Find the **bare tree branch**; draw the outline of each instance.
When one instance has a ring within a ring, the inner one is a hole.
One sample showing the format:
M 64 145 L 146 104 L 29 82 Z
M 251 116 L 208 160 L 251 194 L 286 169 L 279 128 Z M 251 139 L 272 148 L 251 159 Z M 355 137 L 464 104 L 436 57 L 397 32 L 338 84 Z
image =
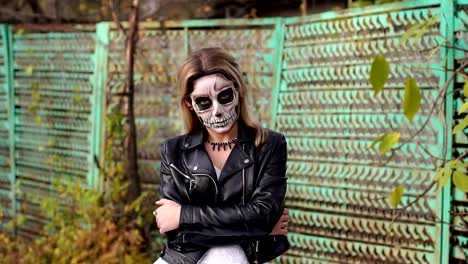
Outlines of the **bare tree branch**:
M 129 21 L 129 29 L 126 41 L 126 60 L 128 68 L 127 67 L 126 82 L 124 92 L 128 93 L 125 110 L 126 110 L 126 125 L 127 135 L 124 143 L 125 149 L 125 159 L 127 163 L 125 167 L 125 174 L 129 182 L 129 189 L 128 198 L 133 202 L 141 193 L 141 186 L 138 172 L 137 151 L 137 145 L 136 141 L 137 135 L 134 110 L 134 78 L 135 54 L 136 46 L 138 39 L 138 20 L 139 0 L 133 0 L 131 15 Z
M 109 6 L 111 13 L 113 19 L 116 26 L 123 35 L 126 39 L 127 38 L 127 34 L 120 20 L 119 19 L 117 8 L 116 8 L 114 0 L 109 0 Z
M 441 98 L 445 98 L 446 92 L 450 84 L 454 79 L 456 76 L 458 72 L 462 72 L 464 68 L 468 67 L 468 61 L 466 61 L 458 68 L 456 70 L 449 78 L 444 84 L 441 90 L 440 90 L 432 107 L 427 118 L 423 124 L 416 133 L 411 136 L 409 140 L 404 143 L 401 144 L 393 149 L 395 151 L 400 149 L 405 145 L 410 142 L 423 131 L 431 119 L 431 117 L 438 104 L 438 103 Z

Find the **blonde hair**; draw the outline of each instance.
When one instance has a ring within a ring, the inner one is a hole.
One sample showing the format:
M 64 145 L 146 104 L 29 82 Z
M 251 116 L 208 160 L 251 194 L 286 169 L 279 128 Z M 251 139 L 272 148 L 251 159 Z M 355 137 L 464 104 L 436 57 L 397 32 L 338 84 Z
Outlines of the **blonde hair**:
M 212 74 L 221 74 L 228 80 L 233 81 L 235 87 L 239 93 L 239 107 L 240 115 L 238 121 L 255 130 L 255 145 L 258 146 L 265 144 L 267 137 L 267 132 L 258 122 L 254 120 L 248 110 L 247 103 L 247 87 L 246 82 L 240 70 L 238 65 L 233 57 L 220 48 L 203 48 L 192 53 L 185 61 L 179 69 L 177 73 L 177 80 L 182 116 L 188 133 L 193 133 L 205 129 L 199 120 L 195 112 L 190 110 L 186 103 L 191 102 L 190 95 L 193 90 L 193 82 L 201 77 Z

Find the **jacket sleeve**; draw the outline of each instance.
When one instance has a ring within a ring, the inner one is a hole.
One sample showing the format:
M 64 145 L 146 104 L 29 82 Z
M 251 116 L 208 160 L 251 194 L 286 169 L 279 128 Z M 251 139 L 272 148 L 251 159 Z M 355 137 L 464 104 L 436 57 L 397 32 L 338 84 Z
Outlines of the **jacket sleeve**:
M 286 180 L 287 143 L 283 135 L 274 137 L 276 141 L 266 154 L 265 158 L 268 160 L 262 173 L 257 180 L 257 185 L 253 193 L 251 200 L 244 205 L 214 206 L 198 206 L 182 204 L 179 229 L 185 232 L 213 237 L 220 236 L 245 236 L 247 237 L 268 235 L 273 228 L 282 212 L 283 203 L 287 187 Z
M 164 142 L 161 146 L 161 152 L 160 158 L 161 156 L 160 173 L 160 199 L 167 199 L 175 201 L 181 204 L 185 202 L 182 196 L 177 187 L 176 180 L 172 176 L 170 172 L 167 150 L 167 142 Z

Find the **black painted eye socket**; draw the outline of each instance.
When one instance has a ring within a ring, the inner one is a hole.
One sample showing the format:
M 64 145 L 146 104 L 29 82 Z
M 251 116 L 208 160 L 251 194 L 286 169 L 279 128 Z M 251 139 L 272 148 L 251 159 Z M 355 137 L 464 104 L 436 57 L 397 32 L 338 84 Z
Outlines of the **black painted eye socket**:
M 231 87 L 222 91 L 217 95 L 217 99 L 220 104 L 227 104 L 233 101 L 234 99 L 234 92 L 232 88 Z
M 198 97 L 194 99 L 195 103 L 200 111 L 206 110 L 210 108 L 212 105 L 212 100 L 208 97 Z

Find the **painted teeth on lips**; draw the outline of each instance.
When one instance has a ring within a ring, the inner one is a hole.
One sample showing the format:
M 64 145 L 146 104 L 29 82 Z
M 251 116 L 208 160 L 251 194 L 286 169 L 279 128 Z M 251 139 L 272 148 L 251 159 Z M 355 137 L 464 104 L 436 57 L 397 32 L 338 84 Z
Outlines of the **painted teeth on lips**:
M 222 127 L 226 126 L 229 122 L 235 118 L 237 114 L 234 112 L 232 112 L 228 117 L 222 120 L 217 121 L 213 122 L 206 120 L 203 121 L 204 125 L 210 126 L 218 128 L 218 127 Z

